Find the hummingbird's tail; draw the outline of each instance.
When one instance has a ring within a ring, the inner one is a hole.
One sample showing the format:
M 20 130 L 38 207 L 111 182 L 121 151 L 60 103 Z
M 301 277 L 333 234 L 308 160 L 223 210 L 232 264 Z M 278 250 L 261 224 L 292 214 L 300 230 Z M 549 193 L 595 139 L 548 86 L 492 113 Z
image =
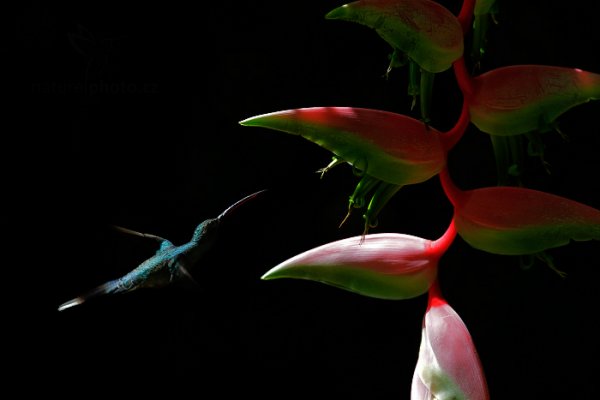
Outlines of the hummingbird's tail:
M 113 280 L 115 281 L 110 281 L 95 288 L 86 293 L 66 302 L 62 304 L 58 307 L 58 311 L 62 311 L 69 308 L 79 305 L 90 299 L 101 295 L 113 293 L 117 292 L 119 287 L 118 280 Z

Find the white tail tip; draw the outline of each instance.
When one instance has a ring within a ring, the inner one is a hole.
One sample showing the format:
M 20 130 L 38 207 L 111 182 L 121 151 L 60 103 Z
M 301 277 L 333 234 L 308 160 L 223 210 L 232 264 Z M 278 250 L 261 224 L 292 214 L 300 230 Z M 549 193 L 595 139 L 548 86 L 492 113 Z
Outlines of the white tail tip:
M 78 297 L 76 298 L 64 303 L 58 307 L 58 311 L 62 311 L 69 308 L 82 304 L 84 301 L 85 300 L 81 297 Z

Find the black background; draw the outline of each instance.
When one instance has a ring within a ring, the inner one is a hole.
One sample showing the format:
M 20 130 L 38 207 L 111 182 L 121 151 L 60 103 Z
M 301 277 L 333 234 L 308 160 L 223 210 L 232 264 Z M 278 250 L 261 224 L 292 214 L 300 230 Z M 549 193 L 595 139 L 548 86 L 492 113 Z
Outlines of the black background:
M 216 398 L 234 397 L 407 399 L 418 349 L 426 296 L 399 302 L 370 299 L 312 282 L 289 280 L 262 282 L 260 276 L 276 264 L 306 249 L 362 232 L 358 212 L 342 229 L 337 228 L 357 179 L 346 165 L 335 169 L 320 180 L 314 171 L 330 162 L 330 154 L 312 143 L 276 132 L 239 126 L 237 122 L 253 115 L 296 107 L 323 106 L 367 107 L 410 114 L 410 99 L 406 94 L 406 69 L 397 70 L 384 80 L 389 46 L 367 27 L 322 18 L 341 1 L 176 3 L 62 2 L 58 5 L 25 1 L 15 15 L 14 39 L 21 95 L 15 103 L 24 111 L 17 132 L 23 154 L 8 172 L 35 165 L 24 178 L 9 172 L 6 180 L 16 183 L 13 209 L 21 225 L 11 236 L 25 248 L 17 254 L 16 280 L 6 283 L 19 291 L 13 298 L 16 340 L 7 343 L 7 350 L 16 356 L 11 373 L 27 382 L 20 390 L 86 396 L 90 393 L 165 393 L 172 397 Z M 592 398 L 597 374 L 597 314 L 598 242 L 575 243 L 549 252 L 569 277 L 562 279 L 543 265 L 522 271 L 518 258 L 495 256 L 471 249 L 459 237 L 442 261 L 439 273 L 443 292 L 469 328 L 484 364 L 492 399 Z M 597 15 L 588 1 L 503 1 L 482 70 L 513 64 L 557 65 L 599 72 Z M 188 241 L 197 223 L 215 216 L 239 198 L 261 189 L 270 190 L 235 214 L 222 231 L 218 241 L 194 272 L 200 288 L 174 287 L 103 298 L 59 314 L 57 305 L 107 280 L 119 277 L 155 252 L 151 244 L 110 230 L 111 223 L 165 237 L 178 244 Z M 598 103 L 587 103 L 569 111 L 558 120 L 569 142 L 550 132 L 544 137 L 551 176 L 532 160 L 528 185 L 600 208 Z M 384 209 L 376 232 L 401 232 L 434 239 L 445 230 L 452 213 L 436 178 L 404 189 Z M 463 189 L 495 185 L 495 167 L 488 137 L 471 127 L 448 159 L 454 179 Z M 433 127 L 448 130 L 458 117 L 462 100 L 450 70 L 437 77 L 433 107 Z M 460 1 L 442 1 L 452 12 L 458 13 Z

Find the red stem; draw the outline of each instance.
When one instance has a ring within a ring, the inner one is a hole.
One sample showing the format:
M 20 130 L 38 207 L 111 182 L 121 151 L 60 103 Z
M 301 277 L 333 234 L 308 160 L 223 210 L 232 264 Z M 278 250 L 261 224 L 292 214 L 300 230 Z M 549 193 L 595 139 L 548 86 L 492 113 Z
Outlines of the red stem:
M 466 36 L 470 29 L 472 25 L 473 13 L 474 12 L 475 0 L 464 0 L 462 7 L 458 16 L 459 23 L 460 23 L 463 31 L 463 35 Z
M 474 91 L 473 79 L 467 70 L 464 58 L 464 56 L 462 56 L 453 63 L 453 67 L 456 78 L 460 89 L 464 96 L 467 101 L 470 101 Z
M 439 278 L 436 278 L 432 284 L 429 289 L 428 295 L 428 299 L 427 312 L 432 307 L 447 304 L 441 293 L 439 282 Z
M 469 110 L 469 102 L 473 92 L 473 82 L 471 77 L 466 68 L 464 57 L 460 57 L 453 65 L 456 78 L 459 86 L 463 94 L 463 105 L 459 119 L 454 127 L 443 136 L 443 143 L 447 151 L 453 147 L 460 139 L 464 133 L 470 121 Z M 446 166 L 439 174 L 442 186 L 446 195 L 456 208 L 456 202 L 463 193 L 453 184 Z M 463 31 L 465 37 L 471 28 L 474 9 L 475 4 L 475 0 L 464 0 L 459 14 L 458 19 Z M 446 251 L 455 238 L 457 234 L 453 218 L 445 233 L 438 239 L 432 243 L 432 248 L 441 254 Z M 447 304 L 441 293 L 438 277 L 436 278 L 429 290 L 427 311 L 433 306 Z
M 447 166 L 439 174 L 440 180 L 444 191 L 446 195 L 455 208 L 460 201 L 463 195 L 463 193 L 459 188 L 455 186 L 449 174 Z
M 454 72 L 460 89 L 463 95 L 463 103 L 459 119 L 454 127 L 442 136 L 442 140 L 445 150 L 448 151 L 459 141 L 466 130 L 470 121 L 469 104 L 471 100 L 474 89 L 473 88 L 473 80 L 466 68 L 464 56 L 462 56 L 453 63 Z
M 468 126 L 469 126 L 470 120 L 469 106 L 466 98 L 463 98 L 463 103 L 460 116 L 457 122 L 453 128 L 441 135 L 441 140 L 445 150 L 447 152 L 452 149 L 457 142 L 461 139 Z
M 432 242 L 431 247 L 432 251 L 436 254 L 441 257 L 447 250 L 453 242 L 456 236 L 457 232 L 455 227 L 454 218 L 453 218 L 450 223 L 444 234 L 439 238 Z

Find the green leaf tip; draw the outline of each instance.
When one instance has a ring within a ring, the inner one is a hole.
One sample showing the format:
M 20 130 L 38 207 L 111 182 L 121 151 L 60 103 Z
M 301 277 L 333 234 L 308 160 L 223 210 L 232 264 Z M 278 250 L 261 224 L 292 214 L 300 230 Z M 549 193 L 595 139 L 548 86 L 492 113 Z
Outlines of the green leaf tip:
M 240 126 L 260 126 L 260 116 L 256 116 L 258 117 L 253 117 L 247 118 L 238 122 Z
M 340 19 L 348 15 L 347 10 L 348 6 L 347 5 L 343 5 L 332 10 L 325 15 L 326 20 L 327 19 Z

